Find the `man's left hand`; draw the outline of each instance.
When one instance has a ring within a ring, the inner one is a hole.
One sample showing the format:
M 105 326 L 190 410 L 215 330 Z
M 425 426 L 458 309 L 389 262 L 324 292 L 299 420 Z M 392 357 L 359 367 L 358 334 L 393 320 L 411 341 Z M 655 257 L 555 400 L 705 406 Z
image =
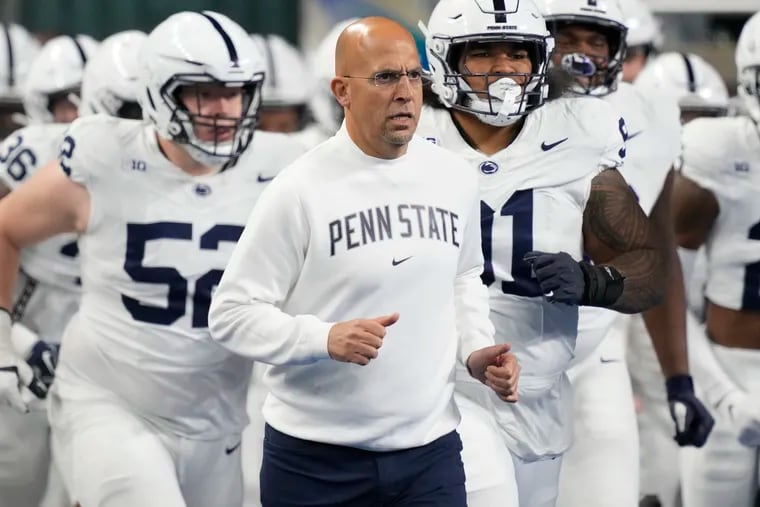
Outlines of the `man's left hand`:
M 467 367 L 472 377 L 491 388 L 503 401 L 512 403 L 517 402 L 518 398 L 517 392 L 520 368 L 516 358 L 510 351 L 510 344 L 503 344 L 483 348 L 472 352 L 467 360 Z

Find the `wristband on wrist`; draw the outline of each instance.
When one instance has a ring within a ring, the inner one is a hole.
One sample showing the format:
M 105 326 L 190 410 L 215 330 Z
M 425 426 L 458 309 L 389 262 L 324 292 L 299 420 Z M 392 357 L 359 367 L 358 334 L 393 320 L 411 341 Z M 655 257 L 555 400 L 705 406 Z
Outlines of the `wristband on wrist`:
M 623 291 L 625 278 L 613 267 L 605 265 L 593 265 L 589 263 L 581 261 L 579 264 L 584 276 L 585 286 L 581 302 L 581 305 L 601 307 L 608 307 L 614 304 L 619 298 Z

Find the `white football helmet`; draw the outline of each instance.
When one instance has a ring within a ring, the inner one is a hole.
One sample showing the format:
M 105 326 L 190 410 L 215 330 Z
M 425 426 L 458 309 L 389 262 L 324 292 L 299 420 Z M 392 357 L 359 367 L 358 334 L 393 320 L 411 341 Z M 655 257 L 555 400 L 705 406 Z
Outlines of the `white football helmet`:
M 64 35 L 53 38 L 46 43 L 32 63 L 24 87 L 23 100 L 26 114 L 31 123 L 53 123 L 55 119 L 51 111 L 52 104 L 55 99 L 62 96 L 67 98 L 73 95 L 78 97 L 80 90 L 86 63 L 96 50 L 99 44 L 95 39 L 86 35 L 80 35 L 72 36 Z M 79 100 L 72 97 L 72 102 Z
M 143 31 L 131 30 L 114 34 L 103 40 L 99 48 L 88 62 L 85 68 L 81 91 L 80 115 L 96 114 L 100 113 L 123 118 L 140 119 L 142 115 L 137 99 L 139 88 L 138 74 L 139 70 L 138 58 L 140 49 L 147 36 Z
M 357 21 L 360 18 L 351 18 L 340 22 L 335 25 L 319 44 L 311 59 L 311 74 L 315 80 L 313 93 L 309 103 L 311 111 L 316 121 L 327 135 L 332 136 L 339 129 L 344 117 L 343 107 L 338 103 L 331 90 L 330 83 L 335 76 L 335 51 L 338 38 L 345 28 Z
M 22 99 L 23 89 L 31 64 L 38 55 L 40 48 L 40 44 L 26 29 L 19 25 L 2 23 L 0 29 L 0 103 L 20 103 Z
M 760 12 L 753 15 L 745 24 L 738 40 L 736 48 L 735 58 L 738 75 L 738 95 L 743 99 L 747 111 L 755 120 L 760 122 Z
M 577 81 L 569 90 L 576 93 L 600 96 L 605 95 L 616 90 L 621 74 L 626 48 L 626 40 L 627 30 L 618 0 L 543 0 L 543 14 L 550 32 L 556 38 L 558 32 L 563 26 L 579 24 L 589 27 L 605 35 L 609 44 L 610 52 L 606 65 L 602 68 L 585 55 L 577 53 L 562 54 L 562 67 L 572 75 L 586 79 L 588 85 Z
M 702 116 L 722 116 L 726 114 L 728 106 L 728 92 L 726 86 L 717 70 L 698 55 L 692 54 L 671 52 L 661 54 L 640 73 L 635 83 L 638 86 L 655 89 L 672 97 L 677 100 L 682 112 L 696 113 Z
M 182 145 L 194 159 L 206 165 L 220 166 L 238 157 L 250 144 L 256 124 L 265 72 L 264 59 L 250 36 L 236 23 L 224 15 L 209 11 L 197 12 L 181 12 L 170 16 L 154 29 L 143 44 L 140 56 L 140 91 L 138 98 L 144 117 L 152 122 L 160 136 Z M 225 143 L 201 141 L 195 134 L 194 122 L 216 123 L 220 118 L 190 113 L 177 96 L 180 87 L 208 83 L 243 88 L 244 100 L 242 116 L 236 120 L 234 138 Z
M 662 46 L 663 36 L 659 23 L 652 13 L 649 7 L 641 0 L 619 0 L 624 22 L 627 28 L 626 44 L 628 48 L 637 47 L 644 47 L 647 55 L 653 51 L 658 49 Z
M 303 106 L 307 104 L 311 95 L 312 79 L 308 72 L 305 60 L 300 51 L 280 36 L 271 34 L 265 36 L 257 34 L 250 35 L 265 57 L 266 75 L 262 91 L 262 106 L 269 107 L 294 106 Z
M 546 71 L 554 44 L 538 9 L 532 0 L 513 0 L 498 2 L 487 0 L 441 0 L 433 10 L 427 27 L 419 23 L 425 34 L 428 63 L 432 78 L 432 89 L 444 106 L 472 113 L 482 122 L 496 126 L 505 126 L 513 123 L 532 110 L 543 105 L 548 93 Z M 532 64 L 532 72 L 528 74 L 472 74 L 466 68 L 462 71 L 462 56 L 470 45 L 496 42 L 515 43 L 527 50 Z M 488 90 L 473 90 L 464 79 L 466 75 L 484 77 L 488 85 Z M 524 86 L 519 85 L 514 78 L 523 79 Z

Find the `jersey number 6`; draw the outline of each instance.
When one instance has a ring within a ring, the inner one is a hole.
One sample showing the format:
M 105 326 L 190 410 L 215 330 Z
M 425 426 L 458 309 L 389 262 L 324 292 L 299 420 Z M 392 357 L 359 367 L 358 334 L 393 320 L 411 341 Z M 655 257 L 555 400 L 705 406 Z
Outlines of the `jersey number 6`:
M 185 315 L 188 292 L 188 282 L 174 267 L 145 267 L 143 263 L 147 242 L 154 240 L 166 239 L 181 240 L 192 240 L 192 224 L 175 222 L 158 222 L 145 224 L 127 223 L 127 237 L 124 269 L 133 281 L 150 284 L 168 285 L 168 307 L 162 307 L 143 303 L 129 296 L 122 295 L 122 302 L 127 310 L 136 321 L 169 326 Z M 197 278 L 193 292 L 192 328 L 204 328 L 208 326 L 208 316 L 212 290 L 219 282 L 223 273 L 222 269 L 214 269 Z M 237 242 L 243 230 L 243 226 L 233 225 L 215 225 L 200 237 L 200 250 L 216 250 L 221 242 Z

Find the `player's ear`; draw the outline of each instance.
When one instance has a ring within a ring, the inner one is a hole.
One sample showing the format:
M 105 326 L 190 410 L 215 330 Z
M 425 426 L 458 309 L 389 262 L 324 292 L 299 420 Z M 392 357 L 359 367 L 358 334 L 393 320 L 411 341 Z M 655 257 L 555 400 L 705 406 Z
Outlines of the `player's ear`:
M 339 104 L 344 107 L 348 107 L 350 103 L 350 97 L 349 88 L 347 80 L 339 77 L 334 77 L 330 84 L 332 92 Z

